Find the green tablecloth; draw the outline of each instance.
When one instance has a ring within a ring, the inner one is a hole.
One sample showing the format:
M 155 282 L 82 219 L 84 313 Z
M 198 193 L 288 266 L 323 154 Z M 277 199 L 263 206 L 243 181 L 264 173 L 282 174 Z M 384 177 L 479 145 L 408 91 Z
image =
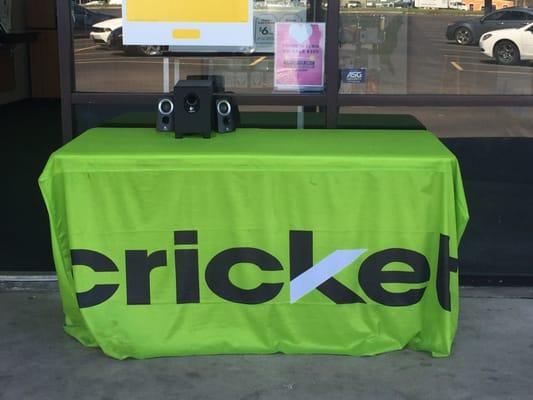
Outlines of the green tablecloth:
M 458 165 L 454 156 L 428 131 L 271 130 L 245 129 L 208 140 L 193 136 L 177 141 L 169 134 L 157 134 L 153 129 L 98 128 L 86 132 L 53 154 L 39 180 L 50 217 L 54 256 L 66 320 L 65 330 L 87 346 L 97 346 L 114 358 L 223 353 L 328 353 L 368 355 L 409 347 L 443 357 L 450 353 L 458 318 L 457 245 L 469 219 Z

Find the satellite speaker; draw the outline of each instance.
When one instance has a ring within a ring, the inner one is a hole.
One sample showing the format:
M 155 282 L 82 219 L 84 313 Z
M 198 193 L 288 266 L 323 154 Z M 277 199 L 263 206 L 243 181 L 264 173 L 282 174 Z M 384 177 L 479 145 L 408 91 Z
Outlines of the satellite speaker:
M 162 132 L 169 132 L 174 131 L 174 104 L 172 98 L 163 98 L 158 101 L 157 112 L 157 116 L 156 127 L 157 131 Z
M 214 83 L 211 78 L 206 80 L 179 80 L 174 89 L 175 138 L 182 138 L 187 134 L 200 134 L 205 138 L 211 138 L 213 126 L 213 101 Z
M 231 98 L 223 96 L 215 98 L 215 116 L 216 130 L 220 133 L 224 133 L 231 132 L 235 130 L 238 122 L 239 115 L 237 107 L 231 100 Z

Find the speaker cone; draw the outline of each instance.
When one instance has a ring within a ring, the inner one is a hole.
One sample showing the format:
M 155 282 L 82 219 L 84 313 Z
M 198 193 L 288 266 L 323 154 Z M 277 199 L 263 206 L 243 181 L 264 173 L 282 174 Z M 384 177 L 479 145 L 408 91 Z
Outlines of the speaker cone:
M 191 93 L 186 96 L 185 97 L 184 102 L 185 110 L 189 113 L 194 113 L 198 111 L 200 106 L 200 101 L 198 96 L 194 93 Z
M 173 102 L 169 99 L 162 99 L 159 101 L 158 108 L 160 114 L 165 115 L 171 115 L 174 109 L 174 105 Z
M 217 102 L 217 111 L 220 115 L 225 117 L 231 114 L 231 105 L 229 101 L 224 99 Z

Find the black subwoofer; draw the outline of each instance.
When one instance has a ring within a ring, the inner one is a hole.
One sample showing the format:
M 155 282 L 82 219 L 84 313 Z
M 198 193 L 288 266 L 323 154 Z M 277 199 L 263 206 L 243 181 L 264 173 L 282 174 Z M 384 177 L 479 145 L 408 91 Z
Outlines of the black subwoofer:
M 174 112 L 175 118 L 174 125 L 176 138 L 182 138 L 187 134 L 200 134 L 205 138 L 210 138 L 213 130 L 213 101 L 214 83 L 211 78 L 206 80 L 179 80 L 174 89 Z

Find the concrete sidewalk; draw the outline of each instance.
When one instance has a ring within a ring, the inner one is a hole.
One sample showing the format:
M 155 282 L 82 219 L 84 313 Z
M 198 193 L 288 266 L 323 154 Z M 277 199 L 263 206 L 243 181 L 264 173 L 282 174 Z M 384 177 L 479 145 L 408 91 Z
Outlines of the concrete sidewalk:
M 460 324 L 452 357 L 444 359 L 436 359 L 424 353 L 401 351 L 373 357 L 272 355 L 268 356 L 206 356 L 117 361 L 106 356 L 97 349 L 85 348 L 62 331 L 63 318 L 59 296 L 56 290 L 36 291 L 0 290 L 0 400 L 60 399 L 93 400 L 129 399 L 250 399 L 319 399 L 323 400 L 346 399 L 465 399 L 501 400 L 508 399 L 533 399 L 533 288 L 462 288 Z

